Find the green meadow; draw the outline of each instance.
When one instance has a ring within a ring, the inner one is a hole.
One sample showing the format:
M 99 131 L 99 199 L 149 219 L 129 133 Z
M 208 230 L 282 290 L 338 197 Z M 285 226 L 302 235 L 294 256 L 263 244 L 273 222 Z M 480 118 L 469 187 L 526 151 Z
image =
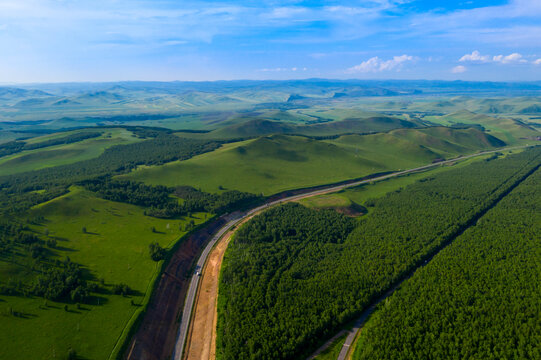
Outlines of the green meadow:
M 186 224 L 193 219 L 196 225 L 210 219 L 210 214 L 194 213 L 191 218 L 168 220 L 145 216 L 142 208 L 132 205 L 104 200 L 81 188 L 73 187 L 68 194 L 33 208 L 28 215 L 29 219 L 44 217 L 38 225 L 31 225 L 32 230 L 57 240 L 57 247 L 52 250 L 52 258 L 62 260 L 68 257 L 74 262 L 81 264 L 87 280 L 96 281 L 103 280 L 104 290 L 94 294 L 89 301 L 78 308 L 73 304 L 68 304 L 68 312 L 64 308 L 65 304 L 36 297 L 0 296 L 0 315 L 2 323 L 0 330 L 0 359 L 26 358 L 57 359 L 66 357 L 70 348 L 76 351 L 77 355 L 86 359 L 104 359 L 108 358 L 129 321 L 142 309 L 150 294 L 152 281 L 156 278 L 161 264 L 150 259 L 148 245 L 152 242 L 158 242 L 162 247 L 171 248 L 185 233 Z M 22 277 L 33 277 L 32 261 L 19 255 L 0 259 L 0 278 L 15 282 Z M 112 284 L 127 284 L 134 291 L 130 296 L 113 295 L 111 291 Z M 19 317 L 9 315 L 10 310 L 20 313 Z M 28 340 L 32 338 L 32 347 L 27 346 Z
M 478 124 L 484 127 L 487 133 L 497 137 L 510 145 L 523 144 L 531 143 L 534 137 L 539 136 L 539 132 L 531 127 L 520 123 L 510 118 L 504 117 L 497 117 L 474 113 L 466 110 L 462 110 L 457 112 L 441 116 L 428 116 L 424 118 L 434 123 L 450 126 L 457 124 Z
M 97 157 L 102 154 L 105 149 L 115 145 L 122 145 L 140 141 L 128 130 L 119 128 L 107 129 L 97 129 L 104 133 L 99 137 L 88 139 L 74 143 L 52 146 L 33 150 L 29 150 L 0 158 L 0 175 L 6 175 L 56 166 L 75 163 L 81 161 Z M 25 141 L 28 143 L 38 143 L 44 141 L 84 131 L 82 129 L 77 131 L 67 132 L 35 138 Z

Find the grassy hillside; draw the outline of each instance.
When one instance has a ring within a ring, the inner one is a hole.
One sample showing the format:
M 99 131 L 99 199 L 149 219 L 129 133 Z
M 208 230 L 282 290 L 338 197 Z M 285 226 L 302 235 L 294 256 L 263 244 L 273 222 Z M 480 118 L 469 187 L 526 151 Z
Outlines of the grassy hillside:
M 38 149 L 25 151 L 0 158 L 0 175 L 7 175 L 61 165 L 70 164 L 80 161 L 95 158 L 102 154 L 104 150 L 114 145 L 122 145 L 132 143 L 140 140 L 129 131 L 125 129 L 99 129 L 104 133 L 99 137 L 93 138 L 70 144 L 65 144 Z M 32 144 L 57 138 L 69 134 L 73 134 L 79 132 L 83 132 L 86 130 L 76 130 L 78 131 L 64 132 L 26 140 L 27 143 Z
M 427 120 L 445 125 L 466 124 L 478 124 L 482 126 L 492 135 L 512 145 L 522 143 L 531 143 L 533 138 L 540 135 L 541 133 L 533 128 L 509 118 L 498 118 L 486 115 L 474 113 L 466 110 L 461 111 L 442 116 L 426 117 Z
M 159 184 L 171 186 L 180 185 L 190 185 L 205 191 L 216 192 L 222 188 L 239 190 L 268 195 L 289 189 L 312 186 L 361 177 L 374 173 L 407 168 L 429 163 L 435 159 L 473 152 L 500 144 L 476 129 L 411 129 L 371 135 L 346 135 L 333 140 L 322 141 L 298 136 L 275 135 L 226 145 L 216 151 L 204 154 L 185 161 L 174 162 L 159 166 L 142 168 L 121 177 L 151 184 Z M 453 141 L 460 142 L 460 145 L 441 139 L 442 133 L 448 131 Z
M 91 297 L 88 304 L 82 304 L 80 310 L 73 304 L 68 304 L 69 311 L 64 310 L 64 304 L 48 300 L 46 307 L 43 298 L 0 295 L 0 307 L 2 314 L 2 326 L 0 330 L 0 359 L 28 358 L 53 359 L 66 358 L 69 349 L 73 348 L 84 359 L 106 359 L 109 355 L 126 324 L 138 309 L 149 289 L 149 284 L 157 274 L 158 264 L 150 259 L 148 245 L 155 241 L 166 247 L 171 247 L 185 232 L 180 230 L 191 220 L 198 224 L 204 221 L 208 215 L 199 213 L 193 214 L 193 219 L 167 220 L 144 216 L 142 208 L 127 204 L 113 202 L 94 197 L 91 193 L 75 187 L 69 194 L 35 207 L 28 215 L 29 220 L 42 216 L 46 219 L 38 225 L 31 225 L 32 229 L 42 236 L 57 239 L 57 247 L 51 250 L 53 259 L 63 260 L 67 255 L 72 261 L 82 265 L 84 277 L 88 280 L 96 281 L 102 277 L 105 285 L 103 290 Z M 35 261 L 21 252 L 8 258 L 0 257 L 0 283 L 12 281 L 27 280 L 35 276 Z M 126 284 L 135 291 L 128 297 L 111 294 L 111 286 L 120 283 Z M 6 315 L 7 309 L 20 313 L 21 317 Z M 32 346 L 28 346 L 28 339 L 32 339 Z M 83 227 L 88 231 L 84 234 Z
M 374 116 L 365 118 L 348 118 L 338 121 L 326 120 L 322 123 L 318 123 L 307 125 L 299 125 L 291 122 L 270 120 L 257 118 L 234 123 L 230 125 L 222 127 L 210 132 L 197 135 L 200 137 L 218 139 L 234 139 L 267 135 L 278 134 L 288 134 L 318 136 L 330 136 L 349 133 L 360 133 L 381 132 L 399 128 L 411 128 L 421 126 L 420 123 L 384 116 Z
M 149 184 L 190 185 L 211 192 L 219 191 L 220 186 L 226 189 L 233 189 L 256 193 L 263 193 L 267 195 L 289 189 L 314 185 L 352 178 L 362 175 L 386 170 L 387 168 L 379 163 L 358 157 L 352 152 L 331 144 L 302 137 L 280 135 L 261 138 L 227 145 L 216 151 L 181 162 L 174 162 L 157 167 L 143 168 L 125 176 L 123 178 L 141 181 Z

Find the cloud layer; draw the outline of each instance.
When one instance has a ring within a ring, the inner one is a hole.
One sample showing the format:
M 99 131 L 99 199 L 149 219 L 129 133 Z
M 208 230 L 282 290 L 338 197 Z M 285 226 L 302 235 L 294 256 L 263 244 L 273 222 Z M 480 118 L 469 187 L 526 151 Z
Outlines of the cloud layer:
M 419 0 L 330 0 L 326 1 L 264 0 L 257 2 L 246 0 L 199 0 L 189 1 L 167 0 L 95 0 L 91 2 L 74 0 L 1 0 L 0 5 L 0 48 L 7 49 L 0 58 L 0 82 L 104 80 L 204 80 L 237 78 L 331 77 L 364 76 L 368 77 L 451 78 L 449 70 L 460 65 L 469 67 L 467 72 L 454 72 L 468 79 L 506 80 L 510 74 L 494 71 L 494 67 L 502 65 L 518 65 L 512 79 L 541 79 L 541 67 L 537 61 L 541 52 L 541 2 L 529 0 L 484 0 L 480 6 L 475 2 L 434 2 Z M 290 69 L 286 71 L 261 71 L 261 69 Z M 292 67 L 307 71 L 291 71 Z
M 380 59 L 379 57 L 373 57 L 365 61 L 348 69 L 348 73 L 354 73 L 358 72 L 362 73 L 371 72 L 378 72 L 394 70 L 400 70 L 405 62 L 410 62 L 414 60 L 413 56 L 407 55 L 403 55 L 399 56 L 395 56 L 391 59 L 387 60 Z

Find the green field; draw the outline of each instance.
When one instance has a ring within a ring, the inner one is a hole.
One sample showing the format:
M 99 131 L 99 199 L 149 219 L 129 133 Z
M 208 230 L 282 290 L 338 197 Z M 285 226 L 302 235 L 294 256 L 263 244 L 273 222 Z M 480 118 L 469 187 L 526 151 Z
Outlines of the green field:
M 364 176 L 375 173 L 408 168 L 426 164 L 437 158 L 457 156 L 503 144 L 475 129 L 457 130 L 442 128 L 430 128 L 428 129 L 395 130 L 388 133 L 369 135 L 346 135 L 333 140 L 317 140 L 305 137 L 280 135 L 262 137 L 257 139 L 228 144 L 215 151 L 197 156 L 185 161 L 179 161 L 159 166 L 141 168 L 127 175 L 122 175 L 124 179 L 142 181 L 148 184 L 173 186 L 178 185 L 189 185 L 210 192 L 218 192 L 221 188 L 238 190 L 268 195 L 291 189 L 331 183 Z M 446 133 L 451 135 L 449 142 L 440 138 Z M 408 136 L 416 139 L 409 141 Z
M 69 312 L 64 311 L 64 303 L 49 301 L 45 308 L 43 298 L 31 297 L 0 296 L 2 324 L 0 331 L 0 359 L 29 358 L 52 359 L 66 357 L 69 348 L 73 348 L 82 358 L 95 359 L 104 359 L 108 357 L 128 322 L 142 307 L 136 306 L 148 299 L 151 281 L 158 275 L 159 264 L 150 259 L 148 245 L 155 241 L 169 248 L 183 235 L 186 224 L 193 219 L 196 225 L 204 222 L 209 215 L 195 212 L 192 219 L 166 220 L 144 216 L 142 208 L 128 204 L 112 202 L 95 197 L 90 192 L 74 187 L 69 194 L 37 206 L 30 211 L 29 218 L 42 216 L 46 219 L 39 225 L 32 225 L 32 229 L 41 234 L 48 230 L 49 237 L 58 239 L 58 246 L 53 251 L 53 258 L 63 259 L 67 256 L 74 262 L 81 264 L 87 280 L 104 279 L 106 291 L 92 296 L 90 302 L 79 309 L 69 303 Z M 0 259 L 0 277 L 6 281 L 31 277 L 35 273 L 30 270 L 31 260 L 20 256 Z M 133 295 L 126 297 L 110 294 L 110 285 L 124 283 L 134 290 Z M 25 315 L 21 317 L 7 316 L 8 308 Z M 32 347 L 27 346 L 28 339 L 32 339 Z M 82 227 L 88 230 L 83 234 Z M 154 226 L 157 232 L 151 231 Z
M 100 137 L 89 139 L 74 143 L 52 146 L 45 148 L 25 151 L 0 158 L 0 175 L 6 175 L 61 165 L 70 164 L 97 157 L 102 154 L 104 150 L 114 145 L 122 145 L 132 143 L 140 140 L 133 135 L 129 130 L 116 128 L 118 129 L 102 129 L 103 133 Z M 56 138 L 75 133 L 76 132 L 63 132 L 58 134 L 35 138 L 27 141 L 29 143 L 35 143 Z

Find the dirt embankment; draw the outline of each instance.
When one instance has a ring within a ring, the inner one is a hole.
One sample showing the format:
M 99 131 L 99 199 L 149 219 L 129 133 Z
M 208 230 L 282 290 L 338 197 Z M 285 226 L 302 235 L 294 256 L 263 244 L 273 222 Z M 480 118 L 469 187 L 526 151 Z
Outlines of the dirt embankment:
M 175 345 L 179 325 L 178 319 L 181 314 L 186 293 L 188 289 L 190 270 L 204 245 L 210 236 L 226 223 L 225 219 L 219 218 L 211 224 L 191 235 L 181 243 L 163 273 L 138 330 L 133 337 L 126 353 L 126 358 L 132 360 L 161 360 L 169 357 Z
M 251 219 L 256 213 L 243 220 L 224 235 L 212 250 L 209 256 L 202 272 L 202 277 L 195 302 L 193 315 L 186 343 L 185 354 L 183 359 L 194 360 L 212 360 L 216 358 L 216 340 L 217 318 L 217 305 L 219 277 L 223 257 L 231 238 L 239 226 Z

